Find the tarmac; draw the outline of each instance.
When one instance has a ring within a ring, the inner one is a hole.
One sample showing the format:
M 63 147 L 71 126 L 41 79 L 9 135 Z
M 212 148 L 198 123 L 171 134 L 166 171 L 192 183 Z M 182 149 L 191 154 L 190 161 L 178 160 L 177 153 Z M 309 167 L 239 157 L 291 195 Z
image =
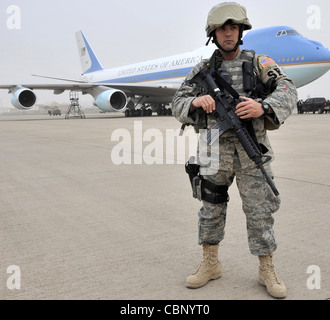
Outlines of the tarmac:
M 171 133 L 180 128 L 180 123 L 173 117 L 125 118 L 122 114 L 86 114 L 86 119 L 67 119 L 45 115 L 0 116 L 0 300 L 253 300 L 274 300 L 257 281 L 258 259 L 249 253 L 244 213 L 235 183 L 230 189 L 225 240 L 220 244 L 219 255 L 223 268 L 223 276 L 199 289 L 188 289 L 185 285 L 185 278 L 197 269 L 202 258 L 202 250 L 197 241 L 197 215 L 202 203 L 193 198 L 189 181 L 184 169 L 184 160 L 188 159 L 189 151 L 176 153 Z M 275 214 L 275 232 L 279 247 L 273 256 L 279 276 L 287 286 L 287 300 L 330 300 L 330 114 L 307 114 L 299 115 L 295 112 L 278 131 L 268 132 L 276 158 L 272 165 L 282 202 L 280 211 Z

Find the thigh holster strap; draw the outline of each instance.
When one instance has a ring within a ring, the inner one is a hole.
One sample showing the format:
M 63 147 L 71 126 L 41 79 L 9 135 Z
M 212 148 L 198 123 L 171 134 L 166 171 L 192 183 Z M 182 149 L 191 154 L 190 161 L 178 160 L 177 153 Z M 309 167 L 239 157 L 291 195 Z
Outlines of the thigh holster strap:
M 222 186 L 214 184 L 202 178 L 202 199 L 213 204 L 216 204 L 229 202 L 228 186 Z M 205 189 L 209 191 L 210 191 L 210 193 L 206 192 Z
M 189 176 L 190 181 L 192 186 L 193 193 L 193 197 L 201 201 L 203 200 L 213 204 L 225 203 L 229 201 L 228 186 L 223 186 L 217 185 L 205 179 L 199 173 L 200 166 L 192 163 L 193 161 L 186 163 L 185 168 L 186 171 Z

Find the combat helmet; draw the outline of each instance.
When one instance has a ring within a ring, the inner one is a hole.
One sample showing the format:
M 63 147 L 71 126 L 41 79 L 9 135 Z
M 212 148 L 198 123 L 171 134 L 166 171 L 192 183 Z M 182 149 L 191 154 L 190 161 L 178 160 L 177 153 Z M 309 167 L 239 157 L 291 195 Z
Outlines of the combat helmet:
M 241 26 L 239 41 L 233 50 L 228 52 L 236 51 L 239 45 L 242 44 L 242 39 L 243 31 L 252 29 L 252 26 L 247 16 L 246 8 L 238 3 L 232 2 L 225 2 L 217 5 L 212 8 L 208 14 L 207 23 L 205 28 L 206 34 L 209 39 L 208 44 L 212 37 L 214 42 L 222 51 L 224 49 L 219 46 L 216 40 L 215 34 L 215 30 L 229 22 L 232 24 L 237 24 Z M 223 51 L 227 52 L 226 50 Z

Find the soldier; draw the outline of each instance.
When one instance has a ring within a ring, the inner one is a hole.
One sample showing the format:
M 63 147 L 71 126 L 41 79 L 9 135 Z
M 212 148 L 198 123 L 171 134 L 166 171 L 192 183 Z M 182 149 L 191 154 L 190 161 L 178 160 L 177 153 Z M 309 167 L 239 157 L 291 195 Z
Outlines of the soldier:
M 265 155 L 273 159 L 273 152 L 266 131 L 278 129 L 291 114 L 297 102 L 297 91 L 293 83 L 270 57 L 263 55 L 256 55 L 253 51 L 241 50 L 243 32 L 252 28 L 246 13 L 245 7 L 233 2 L 226 2 L 214 6 L 209 13 L 206 28 L 207 37 L 215 43 L 218 48 L 212 58 L 202 61 L 194 67 L 173 98 L 172 107 L 175 118 L 185 125 L 193 125 L 197 133 L 201 129 L 211 129 L 216 122 L 213 112 L 216 106 L 215 100 L 200 87 L 190 81 L 203 67 L 212 68 L 231 75 L 231 84 L 243 99 L 236 107 L 236 114 L 243 120 L 250 119 L 258 143 L 266 146 Z M 222 273 L 221 264 L 218 260 L 218 247 L 224 236 L 228 196 L 227 191 L 235 178 L 242 202 L 242 207 L 246 216 L 249 248 L 252 255 L 258 256 L 260 264 L 259 269 L 259 283 L 267 288 L 267 293 L 276 298 L 286 298 L 286 287 L 277 275 L 272 261 L 273 253 L 277 248 L 273 227 L 274 221 L 273 214 L 280 208 L 280 198 L 273 193 L 260 171 L 249 158 L 233 131 L 228 131 L 219 138 L 219 171 L 212 175 L 205 175 L 205 168 L 200 167 L 200 173 L 204 181 L 204 194 L 212 195 L 206 199 L 202 199 L 203 205 L 198 214 L 199 218 L 199 226 L 198 242 L 203 248 L 203 259 L 198 270 L 187 278 L 186 282 L 187 288 L 199 288 L 205 285 L 208 281 L 220 278 Z M 272 91 L 265 95 L 259 94 L 248 98 L 243 83 L 244 73 L 242 66 L 245 61 L 253 62 L 255 76 L 254 81 L 264 84 L 263 88 L 271 83 L 275 84 Z M 269 176 L 274 178 L 271 167 L 268 161 L 264 166 Z

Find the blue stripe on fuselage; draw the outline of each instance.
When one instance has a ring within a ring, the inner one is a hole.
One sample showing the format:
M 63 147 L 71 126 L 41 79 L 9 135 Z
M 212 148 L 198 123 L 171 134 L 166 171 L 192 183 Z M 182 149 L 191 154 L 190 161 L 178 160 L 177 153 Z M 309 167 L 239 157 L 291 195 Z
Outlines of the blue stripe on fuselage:
M 128 83 L 143 82 L 161 80 L 167 79 L 174 78 L 186 77 L 193 67 L 186 67 L 188 68 L 174 69 L 176 70 L 161 71 L 152 73 L 144 74 L 137 75 L 124 77 L 108 80 L 103 80 L 96 83 Z
M 187 67 L 185 68 L 171 70 L 155 72 L 151 73 L 135 75 L 124 77 L 99 81 L 94 83 L 135 83 L 153 81 L 170 79 L 186 77 L 193 67 Z M 297 66 L 295 67 L 320 63 L 319 61 L 303 61 L 305 62 L 296 63 L 288 62 L 282 63 L 278 63 L 280 67 Z M 330 63 L 329 59 L 328 61 L 323 61 L 323 63 Z

